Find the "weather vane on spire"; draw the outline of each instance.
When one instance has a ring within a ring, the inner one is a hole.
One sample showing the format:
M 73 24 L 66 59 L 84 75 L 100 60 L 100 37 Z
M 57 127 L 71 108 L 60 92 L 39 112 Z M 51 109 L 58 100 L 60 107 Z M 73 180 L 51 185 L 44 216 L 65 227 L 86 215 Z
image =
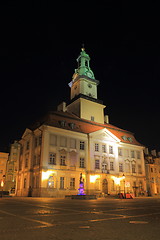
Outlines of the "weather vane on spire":
M 84 51 L 85 50 L 84 45 L 84 43 L 82 43 L 82 47 L 81 50 Z

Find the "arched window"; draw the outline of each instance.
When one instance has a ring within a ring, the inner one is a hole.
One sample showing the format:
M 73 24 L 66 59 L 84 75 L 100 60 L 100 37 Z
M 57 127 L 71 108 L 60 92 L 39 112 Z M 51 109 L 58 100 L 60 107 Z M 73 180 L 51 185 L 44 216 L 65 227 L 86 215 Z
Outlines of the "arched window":
M 48 187 L 50 188 L 54 188 L 54 177 L 52 176 L 51 175 L 48 179 Z

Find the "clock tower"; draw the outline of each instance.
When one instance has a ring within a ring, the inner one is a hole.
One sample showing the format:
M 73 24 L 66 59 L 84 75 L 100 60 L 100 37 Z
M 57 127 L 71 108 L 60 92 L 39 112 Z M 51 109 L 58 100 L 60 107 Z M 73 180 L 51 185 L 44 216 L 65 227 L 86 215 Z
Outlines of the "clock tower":
M 104 111 L 103 111 L 105 107 L 101 101 L 97 99 L 97 87 L 99 83 L 99 81 L 95 79 L 94 74 L 90 67 L 90 58 L 88 54 L 86 53 L 84 48 L 82 48 L 79 57 L 77 58 L 78 66 L 78 67 L 73 75 L 72 80 L 69 84 L 69 85 L 71 89 L 71 103 L 67 106 L 67 110 L 75 114 L 79 117 L 85 119 L 101 123 L 104 123 Z

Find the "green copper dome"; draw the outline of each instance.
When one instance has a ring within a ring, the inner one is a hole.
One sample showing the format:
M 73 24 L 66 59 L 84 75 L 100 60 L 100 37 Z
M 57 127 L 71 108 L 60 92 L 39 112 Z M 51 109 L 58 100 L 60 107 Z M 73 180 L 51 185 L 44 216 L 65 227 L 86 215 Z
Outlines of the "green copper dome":
M 83 75 L 88 77 L 92 79 L 95 79 L 94 74 L 90 68 L 89 64 L 90 58 L 88 54 L 86 53 L 84 48 L 82 48 L 79 57 L 77 59 L 78 64 L 78 68 L 76 69 L 75 70 L 75 74 L 74 72 L 73 79 L 74 79 L 79 75 Z

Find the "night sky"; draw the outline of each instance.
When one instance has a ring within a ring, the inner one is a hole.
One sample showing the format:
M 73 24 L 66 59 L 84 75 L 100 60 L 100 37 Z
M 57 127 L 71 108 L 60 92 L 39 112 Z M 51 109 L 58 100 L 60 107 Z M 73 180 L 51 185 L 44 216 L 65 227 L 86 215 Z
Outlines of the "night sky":
M 109 115 L 110 123 L 119 127 L 130 131 L 134 133 L 137 140 L 150 149 L 160 150 L 160 110 L 159 106 L 160 102 L 160 80 L 160 59 L 159 16 L 159 7 L 152 3 L 141 6 L 131 5 L 127 5 L 120 1 L 119 5 L 113 3 L 113 1 L 96 1 L 88 6 L 85 1 L 59 1 L 59 4 L 50 4 L 45 1 L 38 1 L 38 4 L 28 1 L 22 3 L 14 1 L 5 1 L 0 7 L 1 28 L 0 31 L 1 38 L 0 49 L 0 80 L 1 84 L 0 91 L 0 151 L 9 151 L 9 145 L 15 140 L 20 139 L 26 128 L 36 121 L 50 110 L 55 110 L 57 105 L 63 101 L 69 102 L 70 92 L 68 85 L 77 66 L 76 60 L 81 50 L 82 43 L 84 43 L 86 51 L 91 56 L 90 66 L 100 84 L 98 88 L 98 97 L 106 106 L 105 114 Z

